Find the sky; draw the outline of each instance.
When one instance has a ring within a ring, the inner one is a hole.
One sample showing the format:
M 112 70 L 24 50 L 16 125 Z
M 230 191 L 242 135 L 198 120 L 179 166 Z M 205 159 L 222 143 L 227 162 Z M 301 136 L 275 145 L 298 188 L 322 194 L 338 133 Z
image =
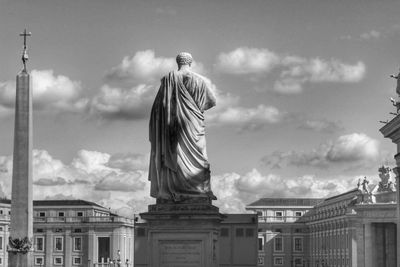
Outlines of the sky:
M 379 133 L 383 121 L 392 119 L 395 110 L 388 99 L 397 97 L 395 93 L 396 81 L 388 76 L 398 73 L 400 65 L 400 2 L 392 0 L 377 1 L 367 0 L 255 0 L 181 1 L 75 0 L 71 1 L 51 0 L 0 0 L 0 195 L 10 197 L 11 188 L 15 86 L 15 76 L 21 69 L 22 38 L 18 35 L 26 28 L 33 33 L 28 39 L 28 67 L 33 79 L 34 154 L 33 161 L 34 199 L 84 199 L 101 204 L 125 215 L 146 211 L 148 205 L 156 201 L 149 197 L 148 166 L 150 145 L 148 141 L 148 123 L 151 106 L 163 75 L 176 68 L 175 57 L 181 51 L 191 52 L 194 60 L 193 70 L 211 79 L 217 93 L 217 107 L 205 112 L 207 149 L 212 174 L 212 188 L 218 200 L 213 203 L 223 212 L 245 212 L 245 206 L 262 197 L 327 197 L 355 188 L 359 178 L 366 176 L 373 182 L 378 182 L 378 168 L 383 164 L 394 167 L 395 145 Z

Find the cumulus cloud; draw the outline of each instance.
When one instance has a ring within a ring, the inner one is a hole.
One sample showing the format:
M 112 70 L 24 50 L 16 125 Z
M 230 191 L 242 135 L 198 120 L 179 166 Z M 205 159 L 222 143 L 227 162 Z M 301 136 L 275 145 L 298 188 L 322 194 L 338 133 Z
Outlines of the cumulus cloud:
M 123 159 L 123 154 L 112 155 L 96 151 L 83 150 L 79 151 L 71 163 L 67 164 L 53 157 L 46 150 L 33 150 L 33 169 L 34 199 L 83 199 L 96 202 L 101 205 L 115 209 L 123 208 L 128 209 L 134 212 L 144 211 L 147 205 L 153 201 L 149 196 L 150 191 L 147 171 L 147 167 L 132 160 L 135 156 L 127 154 L 127 159 Z M 0 156 L 0 195 L 3 188 L 6 196 L 10 197 L 11 192 L 12 156 Z M 140 210 L 136 210 L 128 204 L 138 201 L 143 204 Z M 147 156 L 141 155 L 136 155 L 137 159 L 144 158 Z M 135 165 L 144 169 L 133 169 L 134 164 Z
M 212 177 L 212 187 L 218 199 L 215 203 L 222 212 L 236 213 L 245 211 L 245 206 L 263 197 L 309 197 L 322 198 L 345 192 L 356 187 L 357 180 L 362 175 L 349 176 L 327 177 L 318 177 L 314 175 L 307 175 L 296 177 L 284 177 L 274 174 L 263 175 L 256 168 L 243 175 L 235 173 L 228 173 Z
M 95 202 L 127 216 L 131 216 L 135 213 L 146 211 L 148 205 L 156 201 L 149 196 L 150 188 L 147 170 L 136 170 L 131 166 L 140 166 L 135 161 L 131 164 L 126 165 L 125 162 L 130 162 L 129 158 L 145 158 L 141 156 L 126 154 L 127 160 L 122 159 L 124 154 L 113 155 L 96 151 L 80 150 L 70 164 L 66 164 L 52 157 L 46 150 L 34 150 L 34 171 L 33 175 L 34 185 L 34 199 L 82 199 Z M 318 177 L 314 175 L 283 177 L 273 173 L 263 174 L 256 168 L 244 174 L 228 173 L 212 176 L 211 181 L 212 189 L 218 200 L 213 203 L 223 212 L 236 213 L 245 211 L 246 205 L 262 197 L 326 197 L 330 195 L 341 193 L 355 187 L 357 179 L 365 175 L 329 177 Z M 11 189 L 12 156 L 0 156 L 0 169 L 5 170 L 0 173 L 0 196 L 10 197 Z
M 64 178 L 60 177 L 56 177 L 56 179 L 42 178 L 35 180 L 34 184 L 36 185 L 43 186 L 52 186 L 63 185 L 67 184 L 66 180 Z
M 103 178 L 100 182 L 95 185 L 94 189 L 102 191 L 114 191 L 129 192 L 133 193 L 137 191 L 145 189 L 145 182 L 141 181 L 142 173 L 138 172 L 120 173 L 115 172 L 111 172 Z
M 379 142 L 362 133 L 352 133 L 354 134 L 344 135 L 332 142 L 323 143 L 318 147 L 310 151 L 292 151 L 284 152 L 276 151 L 262 158 L 262 162 L 267 166 L 274 168 L 281 168 L 285 166 L 294 166 L 298 167 L 307 166 L 311 166 L 321 168 L 326 168 L 333 164 L 341 163 L 349 166 L 353 164 L 368 163 L 376 161 L 379 156 Z
M 227 53 L 221 53 L 217 58 L 216 69 L 224 73 L 239 75 L 254 75 L 261 77 L 270 74 L 274 71 L 280 74 L 275 80 L 273 87 L 274 91 L 285 94 L 293 94 L 302 92 L 305 83 L 337 82 L 348 83 L 353 83 L 358 82 L 364 78 L 365 74 L 365 64 L 360 61 L 354 64 L 350 64 L 342 62 L 336 59 L 327 60 L 318 58 L 305 58 L 297 56 L 280 55 L 265 49 L 241 47 Z
M 299 124 L 299 129 L 309 130 L 318 132 L 329 133 L 334 133 L 339 131 L 343 129 L 343 127 L 340 122 L 330 121 L 326 119 L 306 119 Z
M 360 37 L 362 39 L 368 40 L 373 39 L 379 39 L 381 37 L 381 33 L 380 32 L 375 30 L 370 30 L 372 31 L 366 32 L 361 34 Z
M 31 74 L 32 80 L 32 86 L 33 108 L 37 110 L 48 110 L 78 112 L 85 110 L 89 101 L 87 98 L 82 97 L 82 87 L 80 82 L 71 80 L 71 79 L 63 75 L 56 75 L 53 70 L 32 70 Z M 0 107 L 2 106 L 6 108 L 13 108 L 15 101 L 15 81 L 9 81 L 5 82 L 0 82 Z
M 133 171 L 143 169 L 147 169 L 149 162 L 149 154 L 145 155 L 136 153 L 119 153 L 111 155 L 111 156 L 107 164 L 108 167 L 113 168 L 119 169 L 127 171 Z
M 273 68 L 278 65 L 280 61 L 280 57 L 267 49 L 262 49 L 243 47 L 241 47 L 227 53 L 222 53 L 218 55 L 217 59 L 216 68 L 220 71 L 225 73 L 236 74 L 241 74 L 264 73 L 269 72 Z
M 125 56 L 120 64 L 114 67 L 106 73 L 105 82 L 100 88 L 98 93 L 94 96 L 90 103 L 90 114 L 105 119 L 114 119 L 129 120 L 142 119 L 149 115 L 151 106 L 160 84 L 160 79 L 169 72 L 177 68 L 175 58 L 169 57 L 157 57 L 153 50 L 137 51 L 134 56 Z M 191 68 L 198 73 L 204 73 L 204 69 L 201 63 L 194 61 Z M 213 90 L 216 90 L 214 85 L 208 80 Z
M 152 102 L 155 96 L 155 87 L 150 85 L 141 84 L 137 86 L 129 89 L 119 88 L 113 88 L 107 85 L 103 85 L 100 90 L 100 93 L 94 97 L 91 103 L 91 113 L 97 116 L 108 119 L 140 119 L 149 115 Z
M 150 82 L 154 81 L 158 78 L 160 78 L 168 72 L 174 69 L 175 65 L 176 65 L 173 58 L 155 57 L 155 52 L 152 50 L 147 50 L 143 51 L 138 51 L 135 55 L 131 56 L 125 56 L 120 64 L 113 68 L 107 73 L 106 78 L 109 80 L 128 80 L 132 82 Z
M 151 83 L 159 80 L 167 73 L 177 68 L 175 58 L 168 57 L 156 57 L 154 50 L 137 51 L 134 56 L 125 56 L 120 64 L 108 71 L 106 75 L 106 80 L 109 82 L 128 82 L 136 84 L 139 83 Z M 194 70 L 200 73 L 204 71 L 201 63 L 194 61 L 192 65 Z
M 231 125 L 238 126 L 242 129 L 259 129 L 267 124 L 271 124 L 276 123 L 282 120 L 283 114 L 276 108 L 272 106 L 259 105 L 255 108 L 235 107 L 228 107 L 220 112 L 208 114 L 208 119 L 211 125 Z

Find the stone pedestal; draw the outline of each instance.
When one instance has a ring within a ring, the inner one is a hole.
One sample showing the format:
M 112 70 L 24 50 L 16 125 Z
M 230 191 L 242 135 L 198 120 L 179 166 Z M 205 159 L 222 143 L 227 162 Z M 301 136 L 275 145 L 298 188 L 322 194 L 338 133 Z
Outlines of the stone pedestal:
M 212 205 L 210 200 L 197 202 L 187 203 L 159 203 L 149 206 L 149 211 L 141 214 L 142 219 L 146 220 L 148 225 L 147 247 L 148 255 L 148 266 L 157 267 L 219 267 L 219 250 L 218 239 L 220 227 L 220 223 L 224 216 L 220 214 L 218 208 Z

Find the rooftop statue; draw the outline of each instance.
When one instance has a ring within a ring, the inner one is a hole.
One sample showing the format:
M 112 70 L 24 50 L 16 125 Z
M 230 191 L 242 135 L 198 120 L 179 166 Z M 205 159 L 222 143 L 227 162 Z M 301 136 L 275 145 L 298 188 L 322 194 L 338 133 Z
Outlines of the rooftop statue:
M 400 97 L 400 78 L 399 80 L 400 76 L 400 71 L 399 69 L 399 74 L 396 75 L 398 76 L 392 75 L 389 76 L 397 80 L 396 94 L 397 93 Z
M 191 54 L 183 52 L 176 57 L 178 69 L 169 73 L 161 79 L 161 85 L 155 99 L 152 107 L 149 128 L 149 137 L 151 144 L 151 148 L 149 172 L 149 179 L 151 183 L 151 196 L 157 199 L 157 202 L 179 202 L 195 198 L 200 199 L 216 199 L 210 188 L 210 172 L 206 149 L 204 117 L 204 111 L 215 106 L 216 100 L 211 88 L 211 84 L 208 79 L 192 71 L 191 67 L 193 60 Z

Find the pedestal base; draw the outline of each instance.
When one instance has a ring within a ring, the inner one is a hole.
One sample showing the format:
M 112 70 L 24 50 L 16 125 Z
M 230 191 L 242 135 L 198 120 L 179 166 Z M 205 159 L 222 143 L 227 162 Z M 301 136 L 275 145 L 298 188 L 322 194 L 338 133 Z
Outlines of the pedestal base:
M 218 239 L 220 227 L 220 223 L 224 217 L 219 211 L 218 208 L 207 203 L 168 203 L 149 205 L 149 212 L 141 214 L 142 219 L 146 219 L 148 226 L 147 247 L 148 255 L 148 266 L 157 267 L 219 267 L 219 251 Z
M 17 252 L 19 253 L 9 252 L 8 253 L 8 266 L 13 267 L 31 267 L 33 266 L 33 262 L 32 253 L 30 252 L 24 254 L 24 253 Z

